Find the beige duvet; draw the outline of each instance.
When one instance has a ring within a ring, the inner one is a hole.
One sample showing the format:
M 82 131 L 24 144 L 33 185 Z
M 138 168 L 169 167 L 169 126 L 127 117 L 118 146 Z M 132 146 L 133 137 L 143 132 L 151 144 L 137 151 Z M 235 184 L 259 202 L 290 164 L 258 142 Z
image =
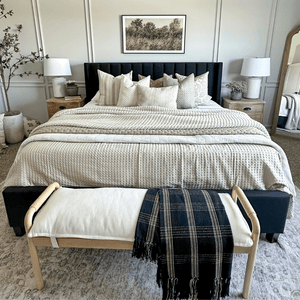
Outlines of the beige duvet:
M 147 107 L 130 108 L 108 107 L 75 109 L 59 112 L 46 123 L 35 129 L 30 136 L 22 145 L 6 180 L 5 186 L 44 186 L 56 181 L 62 186 L 101 187 L 107 186 L 148 188 L 163 187 L 176 187 L 222 189 L 229 189 L 236 185 L 244 189 L 257 189 L 264 190 L 279 189 L 294 195 L 294 188 L 287 160 L 281 148 L 272 142 L 264 126 L 250 118 L 242 112 L 223 109 L 216 109 L 211 111 L 181 110 Z

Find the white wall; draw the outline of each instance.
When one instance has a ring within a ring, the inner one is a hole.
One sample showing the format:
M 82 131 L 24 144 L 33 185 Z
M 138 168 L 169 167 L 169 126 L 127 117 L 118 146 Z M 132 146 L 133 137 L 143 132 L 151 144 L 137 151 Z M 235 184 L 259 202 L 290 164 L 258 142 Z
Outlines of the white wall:
M 65 57 L 70 59 L 73 74 L 72 78 L 79 82 L 80 93 L 85 94 L 84 83 L 83 62 L 97 62 L 154 61 L 222 61 L 224 65 L 223 73 L 222 94 L 228 94 L 225 84 L 233 80 L 239 80 L 244 78 L 239 75 L 243 58 L 248 56 L 259 57 L 271 57 L 271 76 L 263 79 L 261 93 L 261 97 L 267 102 L 264 118 L 264 124 L 270 127 L 279 79 L 279 73 L 285 41 L 288 32 L 300 24 L 299 12 L 300 8 L 300 0 L 163 0 L 133 0 L 127 1 L 115 0 L 3 0 L 6 8 L 14 10 L 14 15 L 5 20 L 0 19 L 3 29 L 8 24 L 23 24 L 23 30 L 20 41 L 23 54 L 42 48 L 52 57 Z M 187 14 L 186 50 L 184 54 L 145 55 L 121 54 L 121 17 L 124 14 Z M 13 108 L 21 110 L 26 115 L 43 121 L 47 120 L 46 98 L 51 97 L 52 91 L 51 81 L 32 76 L 27 78 L 14 78 L 9 94 Z M 0 101 L 0 112 L 4 112 L 3 89 Z M 42 63 L 36 63 L 33 69 L 42 70 Z

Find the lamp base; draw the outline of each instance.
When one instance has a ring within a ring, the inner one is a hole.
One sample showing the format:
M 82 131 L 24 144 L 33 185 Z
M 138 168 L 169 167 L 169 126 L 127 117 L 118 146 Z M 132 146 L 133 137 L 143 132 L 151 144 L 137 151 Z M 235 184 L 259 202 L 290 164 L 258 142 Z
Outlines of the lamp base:
M 53 91 L 53 96 L 56 98 L 61 98 L 66 96 L 66 89 L 64 83 L 66 80 L 66 78 L 61 77 L 57 77 L 52 79 Z
M 247 83 L 247 91 L 248 92 L 244 93 L 244 97 L 250 99 L 258 99 L 260 94 L 261 78 L 255 77 L 249 77 L 246 79 Z

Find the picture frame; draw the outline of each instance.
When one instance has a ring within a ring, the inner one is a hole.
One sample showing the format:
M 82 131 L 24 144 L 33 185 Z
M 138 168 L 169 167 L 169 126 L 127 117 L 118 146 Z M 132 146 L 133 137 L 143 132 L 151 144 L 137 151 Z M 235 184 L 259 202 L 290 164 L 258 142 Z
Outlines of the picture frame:
M 186 15 L 122 15 L 122 52 L 125 54 L 185 54 L 186 21 Z

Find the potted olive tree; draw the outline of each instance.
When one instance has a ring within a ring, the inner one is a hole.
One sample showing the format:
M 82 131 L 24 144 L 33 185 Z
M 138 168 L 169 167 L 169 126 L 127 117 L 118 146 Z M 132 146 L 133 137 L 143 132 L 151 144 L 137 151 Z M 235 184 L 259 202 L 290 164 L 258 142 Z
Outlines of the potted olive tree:
M 42 49 L 39 49 L 40 54 L 36 52 L 32 52 L 28 55 L 22 55 L 20 51 L 19 35 L 22 29 L 22 24 L 16 26 L 15 30 L 8 26 L 3 30 L 4 34 L 2 41 L 0 41 L 0 75 L 5 95 L 5 102 L 7 107 L 3 121 L 5 136 L 7 143 L 16 143 L 22 141 L 24 137 L 23 115 L 20 111 L 12 110 L 9 99 L 8 92 L 11 83 L 11 79 L 16 76 L 28 76 L 32 74 L 40 77 L 44 75 L 37 72 L 34 74 L 30 71 L 19 72 L 19 67 L 30 63 L 34 63 L 48 57 L 48 55 L 44 56 L 42 54 Z M 6 18 L 13 15 L 13 10 L 5 11 L 4 4 L 0 4 L 0 18 Z

